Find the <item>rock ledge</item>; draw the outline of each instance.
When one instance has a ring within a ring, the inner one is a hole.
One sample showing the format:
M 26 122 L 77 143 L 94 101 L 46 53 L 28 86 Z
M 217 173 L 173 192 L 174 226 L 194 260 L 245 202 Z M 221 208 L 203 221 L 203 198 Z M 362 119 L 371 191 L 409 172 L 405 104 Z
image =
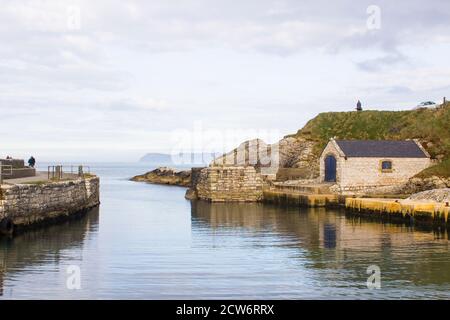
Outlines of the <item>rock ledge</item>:
M 191 170 L 177 170 L 172 168 L 166 167 L 160 167 L 141 175 L 137 175 L 129 180 L 140 182 L 143 182 L 159 184 L 172 185 L 188 187 L 191 183 Z

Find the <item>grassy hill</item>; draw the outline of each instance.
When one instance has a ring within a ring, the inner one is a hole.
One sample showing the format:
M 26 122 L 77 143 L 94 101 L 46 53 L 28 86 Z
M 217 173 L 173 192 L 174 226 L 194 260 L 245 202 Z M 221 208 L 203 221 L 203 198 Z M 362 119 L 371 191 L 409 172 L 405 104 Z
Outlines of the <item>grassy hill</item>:
M 418 139 L 434 159 L 439 159 L 440 163 L 418 174 L 423 177 L 434 175 L 450 177 L 450 102 L 445 105 L 436 109 L 421 109 L 406 111 L 374 111 L 370 110 L 359 112 L 332 112 L 322 113 L 311 120 L 301 129 L 297 133 L 289 136 L 311 140 L 317 142 L 314 152 L 319 155 L 331 137 L 336 137 L 340 139 L 391 140 Z

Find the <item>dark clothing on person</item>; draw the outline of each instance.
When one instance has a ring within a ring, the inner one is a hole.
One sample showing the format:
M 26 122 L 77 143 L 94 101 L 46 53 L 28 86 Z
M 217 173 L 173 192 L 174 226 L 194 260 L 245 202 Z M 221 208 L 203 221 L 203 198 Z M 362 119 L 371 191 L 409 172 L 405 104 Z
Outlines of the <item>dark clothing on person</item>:
M 36 162 L 35 158 L 34 157 L 30 157 L 30 160 L 29 158 L 28 163 L 30 167 L 34 167 Z

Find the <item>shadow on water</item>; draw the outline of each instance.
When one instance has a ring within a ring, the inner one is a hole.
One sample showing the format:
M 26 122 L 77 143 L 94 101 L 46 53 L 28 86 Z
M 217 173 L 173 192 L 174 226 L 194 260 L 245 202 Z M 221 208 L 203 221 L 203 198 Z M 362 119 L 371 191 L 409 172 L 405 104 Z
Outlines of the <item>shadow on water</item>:
M 298 250 L 298 256 L 308 261 L 307 267 L 316 270 L 329 270 L 334 274 L 332 281 L 351 280 L 364 284 L 367 277 L 366 270 L 369 265 L 380 266 L 386 286 L 402 283 L 406 285 L 446 285 L 449 289 L 450 281 L 450 255 L 447 231 L 424 227 L 414 227 L 397 223 L 388 223 L 350 216 L 344 209 L 306 208 L 293 208 L 262 204 L 248 203 L 225 204 L 193 201 L 191 205 L 192 225 L 193 230 L 208 228 L 219 237 L 228 230 L 232 230 L 261 239 L 268 237 L 277 238 L 276 245 Z
M 99 206 L 90 210 L 78 218 L 65 221 L 60 221 L 53 225 L 42 226 L 25 231 L 11 237 L 0 237 L 0 296 L 3 296 L 3 283 L 6 274 L 12 273 L 16 270 L 20 270 L 34 265 L 38 265 L 45 261 L 52 260 L 58 262 L 61 250 L 79 247 L 83 246 L 83 243 L 89 233 L 93 233 L 98 230 L 99 220 Z

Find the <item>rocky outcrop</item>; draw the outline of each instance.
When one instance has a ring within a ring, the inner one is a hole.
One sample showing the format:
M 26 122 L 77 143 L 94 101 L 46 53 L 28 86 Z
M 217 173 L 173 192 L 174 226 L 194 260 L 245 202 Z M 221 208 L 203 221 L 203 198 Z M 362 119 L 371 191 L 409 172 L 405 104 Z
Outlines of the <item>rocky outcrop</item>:
M 241 143 L 238 147 L 223 155 L 214 159 L 211 163 L 212 166 L 220 166 L 224 165 L 229 166 L 244 166 L 249 165 L 257 167 L 261 165 L 261 164 L 268 155 L 270 145 L 267 145 L 263 140 L 259 139 L 253 139 Z
M 446 178 L 442 177 L 433 176 L 428 178 L 421 178 L 415 177 L 410 179 L 402 188 L 404 193 L 411 194 L 423 191 L 435 189 L 450 188 L 450 178 Z
M 172 185 L 188 187 L 191 183 L 191 170 L 184 170 L 178 171 L 172 168 L 165 167 L 161 167 L 154 170 L 148 172 L 142 175 L 139 175 L 132 178 L 129 180 L 140 182 L 144 182 L 158 184 Z
M 437 189 L 429 190 L 417 193 L 414 194 L 409 197 L 408 200 L 421 200 L 437 202 L 450 202 L 450 188 L 443 188 L 441 189 Z
M 302 168 L 306 167 L 310 168 L 311 172 L 311 176 L 318 176 L 319 172 L 318 161 L 318 157 L 314 154 L 313 149 L 315 145 L 315 141 L 308 140 L 301 138 L 290 137 L 286 137 L 278 142 L 278 147 L 280 159 L 280 167 L 291 168 Z
M 237 148 L 222 156 L 215 159 L 212 163 L 213 166 L 217 165 L 240 166 L 251 165 L 257 168 L 266 166 L 276 162 L 278 168 L 301 168 L 307 171 L 303 175 L 309 178 L 316 178 L 319 174 L 318 156 L 314 152 L 314 148 L 316 144 L 314 141 L 301 138 L 291 137 L 282 138 L 279 142 L 272 144 L 266 144 L 262 139 L 256 139 L 243 142 Z M 268 161 L 267 158 L 271 156 L 272 162 Z

